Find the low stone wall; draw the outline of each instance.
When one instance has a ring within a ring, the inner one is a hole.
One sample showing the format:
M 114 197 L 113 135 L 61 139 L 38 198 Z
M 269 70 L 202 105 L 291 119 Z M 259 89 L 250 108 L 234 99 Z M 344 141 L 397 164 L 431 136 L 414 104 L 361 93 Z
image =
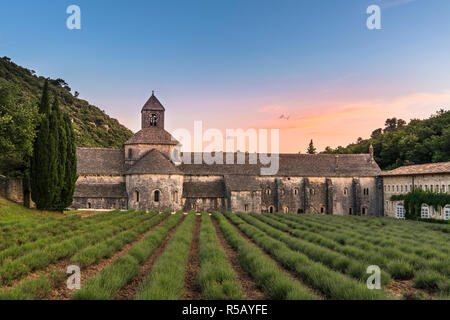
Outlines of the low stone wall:
M 29 207 L 35 206 L 31 200 L 31 195 L 28 180 L 21 178 L 14 178 L 10 177 L 0 176 L 0 196 L 1 196 L 9 200 L 20 204 Z

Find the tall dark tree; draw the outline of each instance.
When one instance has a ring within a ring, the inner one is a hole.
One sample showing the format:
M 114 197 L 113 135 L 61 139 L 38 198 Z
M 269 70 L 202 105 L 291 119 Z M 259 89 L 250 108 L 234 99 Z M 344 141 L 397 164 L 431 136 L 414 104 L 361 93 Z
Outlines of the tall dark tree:
M 316 148 L 314 146 L 312 138 L 311 140 L 308 147 L 307 152 L 309 154 L 315 154 L 316 152 Z
M 48 209 L 52 208 L 55 192 L 57 182 L 55 178 L 55 154 L 56 148 L 55 141 L 51 136 L 50 118 L 51 108 L 50 103 L 48 81 L 46 81 L 44 85 L 43 91 L 39 107 L 39 111 L 42 117 L 37 129 L 38 133 L 33 146 L 33 155 L 30 166 L 30 173 L 31 191 L 32 199 L 35 203 L 38 209 Z
M 64 114 L 63 119 L 63 123 L 65 134 L 65 152 L 64 179 L 62 183 L 61 196 L 61 202 L 62 208 L 67 208 L 72 204 L 75 185 L 75 183 L 78 177 L 77 172 L 77 165 L 75 135 L 70 117 L 66 114 Z

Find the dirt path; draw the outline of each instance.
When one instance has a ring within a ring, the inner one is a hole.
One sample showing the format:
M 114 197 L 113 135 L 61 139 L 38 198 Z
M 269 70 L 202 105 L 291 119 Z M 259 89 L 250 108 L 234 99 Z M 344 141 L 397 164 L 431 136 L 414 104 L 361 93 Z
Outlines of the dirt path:
M 212 217 L 212 223 L 214 227 L 221 246 L 227 255 L 228 259 L 240 282 L 244 292 L 245 296 L 250 300 L 259 300 L 270 299 L 264 292 L 259 289 L 254 281 L 251 277 L 241 266 L 238 259 L 238 253 L 232 249 L 230 245 L 229 245 L 217 224 L 217 221 Z
M 138 276 L 122 288 L 117 294 L 115 298 L 117 300 L 131 300 L 135 297 L 138 287 L 144 280 L 148 275 L 150 271 L 157 259 L 164 250 L 168 242 L 178 227 L 184 220 L 185 216 L 168 232 L 162 243 L 158 248 L 144 264 L 140 268 Z
M 130 243 L 126 244 L 121 250 L 115 252 L 111 257 L 102 259 L 97 263 L 87 267 L 87 268 L 81 270 L 81 285 L 85 284 L 87 280 L 94 276 L 121 256 L 125 254 L 137 243 L 156 228 L 166 222 L 170 216 L 168 216 L 163 220 L 156 225 L 152 227 L 147 231 L 142 234 L 135 240 Z M 71 295 L 73 294 L 73 290 L 68 289 L 65 282 L 61 283 L 55 288 L 52 291 L 44 300 L 66 300 L 70 299 Z M 46 269 L 46 272 L 50 272 L 51 270 L 55 270 L 59 272 L 65 273 L 68 265 L 70 265 L 70 258 L 65 260 L 61 261 L 51 267 Z
M 197 275 L 200 270 L 199 249 L 199 237 L 201 217 L 200 215 L 196 216 L 195 224 L 193 230 L 193 236 L 189 252 L 188 261 L 186 268 L 185 281 L 185 294 L 182 300 L 197 300 L 201 299 L 201 290 L 197 282 Z
M 398 298 L 405 299 L 409 299 L 413 300 L 418 298 L 420 295 L 424 295 L 428 299 L 432 299 L 431 295 L 425 291 L 414 288 L 414 280 L 398 280 L 392 279 L 385 287 L 388 292 L 394 296 Z
M 321 292 L 314 288 L 303 282 L 303 280 L 298 277 L 296 273 L 290 270 L 285 268 L 282 264 L 271 255 L 268 253 L 251 239 L 243 232 L 230 220 L 226 217 L 225 217 L 228 221 L 235 229 L 238 233 L 252 245 L 260 249 L 265 256 L 276 264 L 279 270 L 284 273 L 288 275 L 292 280 L 300 282 L 304 287 L 309 289 L 310 291 L 318 296 L 322 299 L 327 299 Z

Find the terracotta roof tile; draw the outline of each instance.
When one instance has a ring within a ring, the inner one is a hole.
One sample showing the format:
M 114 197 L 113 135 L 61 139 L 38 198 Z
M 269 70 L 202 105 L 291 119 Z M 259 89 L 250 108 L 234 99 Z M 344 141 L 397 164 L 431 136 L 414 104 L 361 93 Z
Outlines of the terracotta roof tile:
M 126 174 L 182 174 L 182 172 L 164 155 L 156 149 L 152 149 L 133 165 L 130 169 L 126 171 Z
M 91 148 L 77 148 L 77 173 L 80 175 L 122 175 L 124 172 L 124 151 L 119 149 Z
M 417 165 L 402 166 L 393 170 L 387 171 L 383 171 L 382 174 L 383 176 L 404 175 L 412 175 L 431 174 L 446 173 L 450 173 L 450 162 L 442 162 L 440 163 L 432 163 Z
M 158 127 L 147 127 L 139 131 L 135 134 L 128 140 L 125 143 L 125 145 L 136 144 L 160 144 L 177 145 L 179 142 L 173 138 L 171 134 L 162 128 Z
M 126 198 L 127 196 L 126 190 L 125 183 L 121 183 L 117 184 L 76 184 L 75 187 L 74 198 Z

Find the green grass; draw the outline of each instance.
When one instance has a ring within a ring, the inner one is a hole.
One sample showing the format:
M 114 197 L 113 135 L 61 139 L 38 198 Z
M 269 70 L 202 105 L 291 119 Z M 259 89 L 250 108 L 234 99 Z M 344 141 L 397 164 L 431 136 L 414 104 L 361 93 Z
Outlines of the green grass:
M 72 295 L 72 299 L 79 300 L 112 300 L 119 291 L 125 285 L 138 275 L 140 264 L 144 263 L 156 250 L 161 244 L 171 229 L 173 229 L 184 216 L 180 213 L 173 215 L 164 223 L 156 228 L 142 239 L 129 250 L 128 253 L 120 257 L 92 278 L 87 281 L 86 284 L 82 284 L 82 288 Z
M 258 287 L 262 289 L 271 299 L 280 300 L 316 300 L 321 298 L 299 282 L 292 278 L 286 273 L 281 271 L 278 267 L 272 260 L 265 256 L 262 250 L 252 245 L 238 233 L 230 223 L 225 219 L 223 215 L 215 212 L 214 217 L 216 219 L 220 229 L 226 239 L 232 248 L 238 252 L 238 259 L 243 269 L 250 274 L 255 281 Z
M 177 230 L 169 241 L 163 252 L 158 258 L 149 275 L 142 283 L 138 289 L 136 296 L 136 300 L 176 300 L 181 299 L 184 293 L 184 289 L 185 271 L 188 258 L 189 250 L 192 239 L 195 220 L 195 215 L 189 214 L 183 223 Z
M 233 269 L 229 263 L 228 258 L 225 252 L 221 247 L 209 214 L 203 213 L 201 220 L 201 225 L 199 239 L 199 256 L 201 267 L 198 277 L 198 282 L 202 292 L 202 298 L 208 300 L 243 299 L 245 298 L 240 284 Z
M 364 283 L 358 281 L 350 278 L 338 272 L 329 269 L 322 264 L 311 261 L 308 257 L 301 253 L 290 249 L 287 245 L 280 241 L 270 237 L 263 232 L 247 223 L 236 215 L 227 213 L 226 216 L 231 221 L 249 237 L 268 253 L 272 255 L 285 267 L 293 271 L 306 283 L 320 291 L 328 298 L 348 300 L 353 299 L 373 300 L 374 299 L 388 299 L 391 297 L 381 290 L 369 290 Z

